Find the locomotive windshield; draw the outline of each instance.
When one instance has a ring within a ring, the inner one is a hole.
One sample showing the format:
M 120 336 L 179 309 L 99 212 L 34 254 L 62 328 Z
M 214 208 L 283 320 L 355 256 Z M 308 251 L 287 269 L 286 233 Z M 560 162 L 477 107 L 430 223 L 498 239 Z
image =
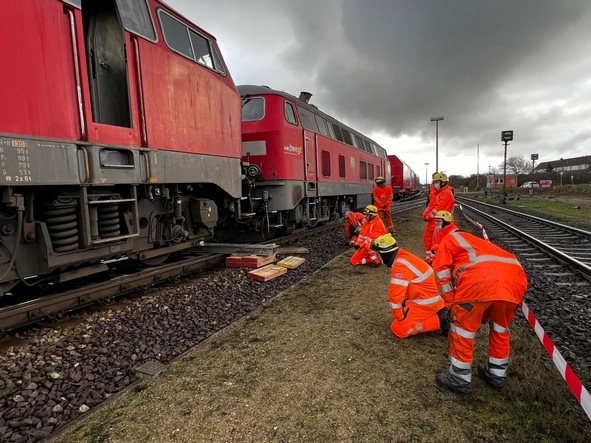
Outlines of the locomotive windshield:
M 261 120 L 264 116 L 265 109 L 264 108 L 264 100 L 261 98 L 252 98 L 248 96 L 244 96 L 242 100 L 242 121 L 250 121 Z

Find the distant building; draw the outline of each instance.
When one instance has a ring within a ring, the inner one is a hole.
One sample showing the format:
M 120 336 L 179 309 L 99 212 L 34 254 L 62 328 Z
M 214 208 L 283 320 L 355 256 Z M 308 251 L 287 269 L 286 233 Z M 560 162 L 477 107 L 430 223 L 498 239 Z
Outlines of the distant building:
M 554 160 L 540 163 L 534 168 L 533 173 L 564 172 L 591 172 L 591 156 L 584 156 L 575 158 Z
M 503 174 L 487 174 L 486 177 L 486 188 L 503 188 L 504 182 L 504 178 Z M 518 184 L 518 175 L 514 174 L 506 174 L 506 183 L 505 188 L 517 188 Z

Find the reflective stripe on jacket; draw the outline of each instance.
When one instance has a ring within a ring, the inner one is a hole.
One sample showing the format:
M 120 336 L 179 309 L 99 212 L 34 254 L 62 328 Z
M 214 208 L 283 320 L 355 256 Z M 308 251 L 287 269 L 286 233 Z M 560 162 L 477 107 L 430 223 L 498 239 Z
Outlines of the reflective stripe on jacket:
M 463 231 L 453 231 L 441 239 L 433 262 L 433 267 L 439 292 L 447 304 L 456 303 L 502 300 L 515 303 L 520 303 L 527 287 L 527 277 L 516 256 L 488 241 Z
M 388 293 L 390 303 L 395 319 L 404 315 L 401 311 L 404 301 L 434 310 L 435 312 L 444 307 L 444 301 L 438 293 L 433 271 L 431 267 L 424 261 L 418 257 L 400 248 L 391 267 L 391 280 Z
M 356 243 L 361 247 L 369 248 L 371 244 L 371 241 L 378 237 L 387 233 L 387 231 L 383 222 L 379 216 L 375 216 L 373 219 L 366 222 L 362 225 L 361 230 L 358 235 Z

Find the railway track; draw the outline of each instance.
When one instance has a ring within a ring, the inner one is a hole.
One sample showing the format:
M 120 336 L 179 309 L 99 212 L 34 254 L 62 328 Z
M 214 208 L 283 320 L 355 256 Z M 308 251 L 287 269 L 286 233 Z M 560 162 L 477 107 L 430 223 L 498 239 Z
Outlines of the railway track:
M 99 281 L 80 282 L 78 286 L 73 288 L 69 285 L 51 289 L 51 294 L 44 293 L 49 289 L 35 291 L 38 295 L 12 302 L 8 296 L 0 308 L 0 332 L 7 332 L 23 326 L 30 325 L 47 318 L 89 306 L 100 301 L 113 299 L 138 290 L 154 286 L 169 280 L 201 272 L 222 264 L 226 253 L 230 252 L 260 254 L 277 253 L 281 244 L 286 244 L 310 234 L 309 230 L 300 230 L 287 236 L 257 245 L 247 244 L 209 245 L 184 251 L 171 262 L 152 267 L 137 266 L 127 261 L 117 262 L 111 265 L 109 273 L 105 273 Z M 316 228 L 313 232 L 319 233 L 327 230 L 339 228 L 340 222 L 332 222 Z M 213 253 L 212 250 L 217 250 L 222 253 Z
M 587 390 L 591 392 L 591 350 L 589 346 L 591 338 L 591 256 L 589 249 L 591 242 L 591 232 L 506 208 L 459 197 L 456 202 L 461 208 L 464 215 L 480 225 L 483 232 L 496 243 L 517 255 L 528 274 L 529 284 L 524 300 L 556 347 L 573 369 Z
M 325 230 L 336 229 L 342 224 L 340 220 L 317 227 L 313 230 L 301 229 L 283 237 L 264 242 L 258 245 L 239 244 L 223 245 L 209 245 L 184 251 L 171 262 L 152 267 L 130 267 L 126 261 L 111 264 L 109 273 L 102 274 L 99 281 L 82 282 L 78 287 L 51 288 L 51 294 L 44 293 L 50 289 L 35 291 L 39 294 L 12 303 L 9 296 L 0 307 L 0 333 L 35 323 L 47 318 L 89 306 L 99 301 L 114 299 L 137 290 L 157 285 L 165 281 L 201 272 L 222 264 L 226 253 L 234 252 L 267 254 L 276 253 L 282 244 L 287 244 L 309 235 L 313 232 L 320 233 Z M 393 213 L 402 213 L 424 204 L 420 200 L 410 200 L 394 204 Z M 208 252 L 217 250 L 221 253 Z

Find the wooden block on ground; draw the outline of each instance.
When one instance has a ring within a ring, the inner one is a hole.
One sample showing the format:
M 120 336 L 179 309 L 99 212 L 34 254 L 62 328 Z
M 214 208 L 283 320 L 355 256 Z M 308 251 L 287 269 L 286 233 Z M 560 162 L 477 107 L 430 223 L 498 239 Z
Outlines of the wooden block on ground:
M 237 255 L 233 255 L 226 257 L 225 262 L 226 267 L 231 268 L 237 268 L 242 267 L 242 260 L 243 256 Z
M 276 259 L 274 255 L 263 256 L 261 255 L 248 255 L 241 258 L 241 267 L 258 268 L 262 266 L 274 263 Z
M 288 256 L 277 263 L 277 266 L 286 267 L 284 268 L 292 269 L 296 268 L 306 261 L 305 260 L 304 258 L 292 256 Z
M 265 282 L 287 273 L 287 268 L 282 267 L 271 264 L 248 272 L 247 275 L 250 278 L 260 281 Z

